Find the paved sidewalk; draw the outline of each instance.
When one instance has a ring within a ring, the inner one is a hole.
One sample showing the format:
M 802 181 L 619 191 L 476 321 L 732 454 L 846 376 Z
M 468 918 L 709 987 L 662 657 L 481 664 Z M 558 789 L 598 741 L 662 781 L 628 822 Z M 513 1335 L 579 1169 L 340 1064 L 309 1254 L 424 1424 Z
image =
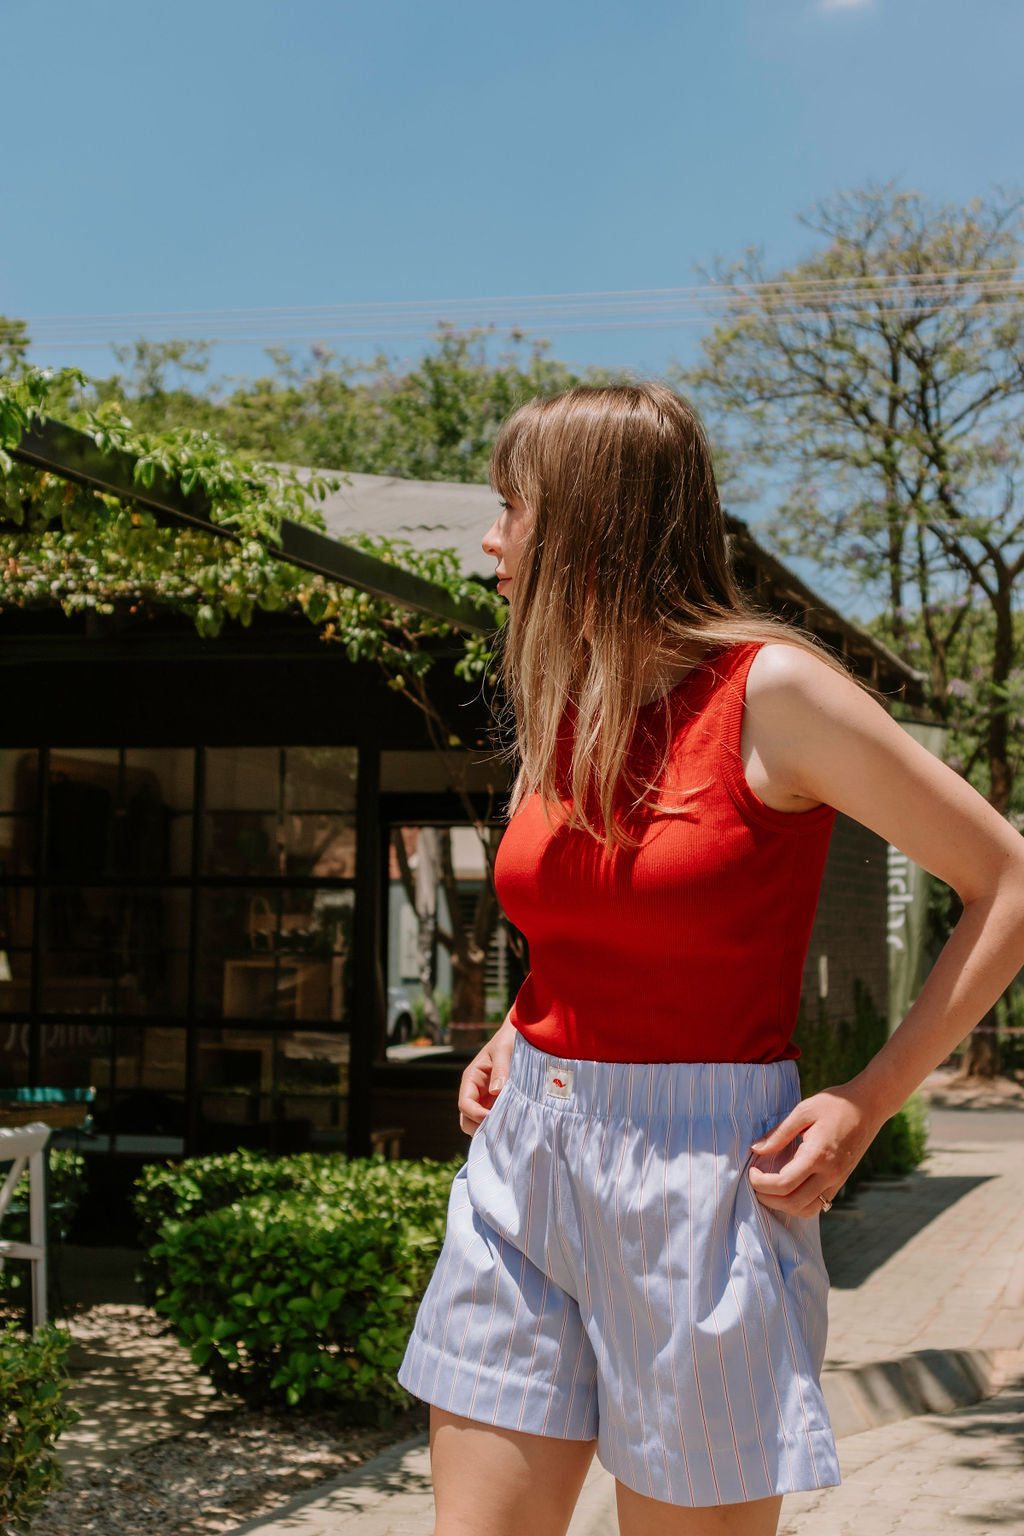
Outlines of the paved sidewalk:
M 825 1386 L 838 1435 L 844 1483 L 839 1489 L 788 1497 L 779 1536 L 894 1536 L 925 1531 L 943 1536 L 1024 1536 L 1024 1386 L 1024 1306 L 1024 1114 L 1019 1110 L 932 1110 L 931 1155 L 925 1169 L 898 1184 L 863 1190 L 855 1210 L 829 1213 L 821 1228 L 833 1286 Z M 235 1527 L 234 1536 L 432 1536 L 433 1509 L 426 1435 L 420 1435 L 279 1510 L 275 1516 Z M 617 1536 L 613 1478 L 594 1459 L 573 1518 L 569 1536 Z
M 786 1500 L 778 1536 L 933 1536 L 1019 1536 L 1024 1530 L 1024 1389 L 1018 1387 L 947 1415 L 927 1415 L 843 1439 L 839 1446 L 844 1485 L 818 1494 L 795 1495 Z

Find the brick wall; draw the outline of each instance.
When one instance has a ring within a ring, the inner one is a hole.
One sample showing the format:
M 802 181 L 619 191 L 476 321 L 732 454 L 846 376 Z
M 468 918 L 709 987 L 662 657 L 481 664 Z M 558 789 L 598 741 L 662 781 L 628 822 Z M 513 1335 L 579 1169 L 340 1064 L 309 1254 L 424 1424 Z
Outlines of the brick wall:
M 858 977 L 866 986 L 883 1017 L 888 1009 L 887 950 L 887 842 L 857 821 L 837 813 L 825 866 L 816 917 L 809 944 L 802 984 L 802 1002 L 808 1017 L 815 1017 L 819 992 L 819 958 L 827 955 L 828 991 L 824 1006 L 830 1018 L 853 1018 L 853 978 Z

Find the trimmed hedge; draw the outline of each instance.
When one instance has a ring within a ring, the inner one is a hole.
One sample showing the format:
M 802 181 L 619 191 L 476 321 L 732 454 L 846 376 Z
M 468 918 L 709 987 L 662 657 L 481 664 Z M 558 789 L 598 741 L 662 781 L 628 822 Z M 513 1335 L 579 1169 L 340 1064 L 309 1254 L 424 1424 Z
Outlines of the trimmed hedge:
M 344 1154 L 299 1154 L 283 1158 L 241 1149 L 229 1153 L 149 1165 L 136 1181 L 133 1207 L 138 1220 L 140 1241 L 145 1251 L 137 1277 L 146 1301 L 152 1305 L 168 1289 L 168 1273 L 164 1255 L 153 1253 L 165 1220 L 182 1220 L 219 1209 L 259 1194 L 310 1192 L 314 1194 L 332 1189 L 336 1176 L 344 1182 L 349 1164 Z
M 815 1021 L 809 1021 L 801 1007 L 794 1038 L 801 1051 L 799 1066 L 802 1096 L 809 1097 L 825 1088 L 847 1081 L 862 1069 L 888 1038 L 888 1023 L 875 1004 L 868 989 L 858 980 L 854 979 L 854 1019 L 832 1020 L 820 1000 Z M 844 1198 L 850 1196 L 858 1185 L 871 1178 L 896 1176 L 909 1172 L 927 1156 L 927 1110 L 924 1100 L 915 1092 L 897 1114 L 885 1123 L 842 1189 Z
M 63 1404 L 67 1383 L 65 1364 L 70 1334 L 51 1326 L 27 1335 L 10 1323 L 0 1331 L 0 1531 L 16 1536 L 29 1531 L 31 1519 L 63 1477 L 63 1469 L 54 1452 L 54 1443 L 62 1432 L 81 1417 L 77 1411 Z
M 145 1272 L 157 1311 L 165 1316 L 219 1391 L 236 1393 L 251 1404 L 329 1406 L 354 1422 L 384 1424 L 410 1400 L 395 1378 L 420 1298 L 442 1245 L 452 1179 L 463 1161 L 357 1159 L 311 1154 L 272 1162 L 245 1153 L 146 1170 L 136 1202 L 150 1235 L 159 1210 L 172 1207 L 183 1212 L 160 1220 Z M 239 1180 L 250 1189 L 263 1178 L 271 1191 L 230 1199 Z

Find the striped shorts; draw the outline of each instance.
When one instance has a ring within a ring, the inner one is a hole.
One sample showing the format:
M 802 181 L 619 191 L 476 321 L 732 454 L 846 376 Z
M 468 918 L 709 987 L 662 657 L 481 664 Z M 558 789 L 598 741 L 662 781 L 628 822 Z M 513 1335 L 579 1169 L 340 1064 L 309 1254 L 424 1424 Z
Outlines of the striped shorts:
M 551 1437 L 597 1441 L 596 1456 L 609 1473 L 640 1494 L 681 1506 L 712 1506 L 839 1483 L 835 1445 L 819 1381 L 825 1344 L 828 1285 L 816 1218 L 786 1218 L 760 1205 L 748 1180 L 749 1144 L 782 1119 L 800 1098 L 796 1063 L 620 1063 L 567 1058 L 543 1052 L 517 1036 L 508 1079 L 474 1136 L 451 1187 L 444 1244 L 422 1299 L 396 1380 L 411 1394 L 473 1420 Z

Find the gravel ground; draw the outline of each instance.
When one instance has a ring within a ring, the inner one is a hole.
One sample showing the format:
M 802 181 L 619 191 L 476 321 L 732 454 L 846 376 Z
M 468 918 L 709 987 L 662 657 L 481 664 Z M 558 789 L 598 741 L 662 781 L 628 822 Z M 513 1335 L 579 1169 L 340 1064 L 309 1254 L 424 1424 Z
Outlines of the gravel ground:
M 299 1419 L 245 1409 L 219 1415 L 215 1423 L 136 1450 L 108 1466 L 73 1468 L 33 1522 L 33 1536 L 173 1536 L 198 1536 L 226 1532 L 253 1517 L 272 1513 L 281 1502 L 366 1460 L 393 1443 L 427 1428 L 429 1411 L 426 1404 L 416 1404 L 386 1430 L 341 1428 L 326 1415 Z
M 305 1414 L 253 1410 L 235 1401 L 216 1398 L 159 1316 L 146 1307 L 101 1305 L 74 1314 L 65 1324 L 73 1335 L 72 1366 L 75 1384 L 68 1397 L 87 1414 L 91 1437 L 82 1446 L 82 1425 L 73 1427 L 58 1443 L 58 1452 L 67 1462 L 64 1485 L 52 1494 L 33 1522 L 33 1536 L 200 1536 L 228 1531 L 250 1518 L 272 1512 L 283 1501 L 369 1459 L 384 1448 L 428 1428 L 429 1406 L 417 1402 L 385 1429 L 348 1427 L 328 1412 Z M 172 1395 L 177 1405 L 163 1423 L 147 1414 L 147 1385 L 158 1381 L 160 1403 Z

